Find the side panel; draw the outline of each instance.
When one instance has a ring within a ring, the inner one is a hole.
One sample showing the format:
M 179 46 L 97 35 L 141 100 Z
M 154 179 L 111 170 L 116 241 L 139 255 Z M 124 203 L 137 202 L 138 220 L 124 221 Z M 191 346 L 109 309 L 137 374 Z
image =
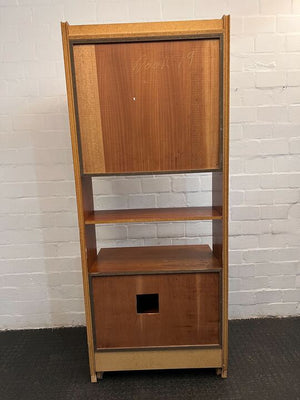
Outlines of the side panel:
M 80 233 L 80 241 L 83 285 L 87 331 L 87 336 L 91 381 L 96 382 L 93 335 L 92 330 L 92 323 L 88 273 L 88 267 L 92 264 L 95 259 L 97 254 L 96 249 L 96 245 L 95 226 L 85 226 L 85 217 L 94 209 L 93 202 L 93 197 L 91 177 L 82 177 L 80 174 L 79 148 L 77 140 L 73 86 L 71 70 L 70 52 L 68 34 L 69 25 L 66 23 L 61 23 L 65 69 L 68 100 L 69 118 L 72 147 L 77 206 L 79 231 Z
M 223 340 L 222 344 L 223 350 L 223 356 L 222 377 L 227 378 L 228 358 L 228 231 L 229 209 L 229 96 L 230 64 L 230 16 L 223 16 L 224 32 L 224 47 L 223 70 L 223 182 L 222 186 L 223 192 L 223 204 L 222 209 L 223 219 L 222 230 L 223 228 L 222 255 L 223 270 L 222 305 L 222 334 Z

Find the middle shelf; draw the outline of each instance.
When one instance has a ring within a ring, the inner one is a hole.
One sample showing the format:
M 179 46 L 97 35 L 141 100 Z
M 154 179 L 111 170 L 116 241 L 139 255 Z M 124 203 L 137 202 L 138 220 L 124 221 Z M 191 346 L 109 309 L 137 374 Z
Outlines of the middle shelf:
M 173 245 L 171 246 L 157 246 L 135 247 L 107 248 L 102 248 L 98 254 L 96 261 L 90 266 L 89 273 L 92 275 L 123 275 L 171 273 L 184 273 L 205 271 L 206 272 L 216 272 L 221 270 L 221 264 L 208 245 Z
M 215 207 L 181 207 L 179 208 L 157 208 L 135 209 L 102 210 L 96 211 L 88 215 L 85 221 L 85 224 L 90 225 L 98 224 L 119 223 L 142 222 L 169 221 L 199 220 L 209 220 L 222 219 L 222 215 L 219 209 Z

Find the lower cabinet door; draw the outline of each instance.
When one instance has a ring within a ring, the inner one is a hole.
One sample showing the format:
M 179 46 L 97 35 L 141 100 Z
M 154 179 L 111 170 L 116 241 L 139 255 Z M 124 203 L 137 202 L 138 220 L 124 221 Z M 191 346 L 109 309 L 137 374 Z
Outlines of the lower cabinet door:
M 94 335 L 96 349 L 131 348 L 139 347 L 195 345 L 220 345 L 220 272 L 215 272 L 185 273 L 147 275 L 113 276 L 91 276 L 91 288 Z

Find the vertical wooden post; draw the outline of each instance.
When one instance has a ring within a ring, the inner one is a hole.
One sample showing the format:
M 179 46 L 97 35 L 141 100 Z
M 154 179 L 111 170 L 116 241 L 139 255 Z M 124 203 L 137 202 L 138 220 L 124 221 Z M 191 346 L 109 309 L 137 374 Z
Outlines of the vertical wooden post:
M 80 164 L 78 150 L 78 146 L 76 130 L 76 123 L 74 103 L 71 66 L 70 57 L 68 31 L 69 23 L 61 23 L 64 57 L 67 91 L 70 129 L 72 141 L 72 148 L 77 204 L 78 219 L 80 236 L 83 284 L 86 321 L 88 349 L 91 380 L 93 382 L 97 381 L 95 366 L 94 348 L 92 328 L 91 308 L 89 290 L 88 267 L 92 264 L 96 257 L 97 252 L 96 247 L 95 225 L 85 226 L 85 218 L 93 209 L 92 177 L 81 177 L 80 170 Z
M 222 332 L 223 340 L 223 354 L 222 377 L 227 378 L 228 358 L 228 211 L 229 203 L 228 205 L 229 182 L 229 87 L 230 67 L 229 63 L 230 51 L 229 42 L 230 44 L 230 18 L 228 15 L 223 17 L 224 41 L 224 45 L 223 52 L 224 50 L 223 81 L 223 161 L 223 249 L 222 253 L 223 263 L 223 302 L 222 306 L 223 310 Z

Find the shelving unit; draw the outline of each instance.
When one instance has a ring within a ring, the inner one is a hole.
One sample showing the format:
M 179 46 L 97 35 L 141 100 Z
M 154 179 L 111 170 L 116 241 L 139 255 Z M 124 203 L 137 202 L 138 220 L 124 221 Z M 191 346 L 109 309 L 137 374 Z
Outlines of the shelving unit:
M 91 381 L 96 382 L 105 371 L 174 368 L 213 368 L 223 377 L 227 377 L 228 345 L 227 314 L 228 270 L 228 162 L 229 92 L 229 15 L 217 20 L 74 26 L 62 22 L 62 31 L 79 224 L 86 319 Z M 94 210 L 92 176 L 112 175 L 208 172 L 212 173 L 212 201 L 210 206 L 197 207 L 102 210 Z M 103 248 L 98 252 L 96 242 L 96 224 L 178 221 L 210 220 L 212 224 L 212 249 L 207 245 L 156 246 L 123 248 Z

